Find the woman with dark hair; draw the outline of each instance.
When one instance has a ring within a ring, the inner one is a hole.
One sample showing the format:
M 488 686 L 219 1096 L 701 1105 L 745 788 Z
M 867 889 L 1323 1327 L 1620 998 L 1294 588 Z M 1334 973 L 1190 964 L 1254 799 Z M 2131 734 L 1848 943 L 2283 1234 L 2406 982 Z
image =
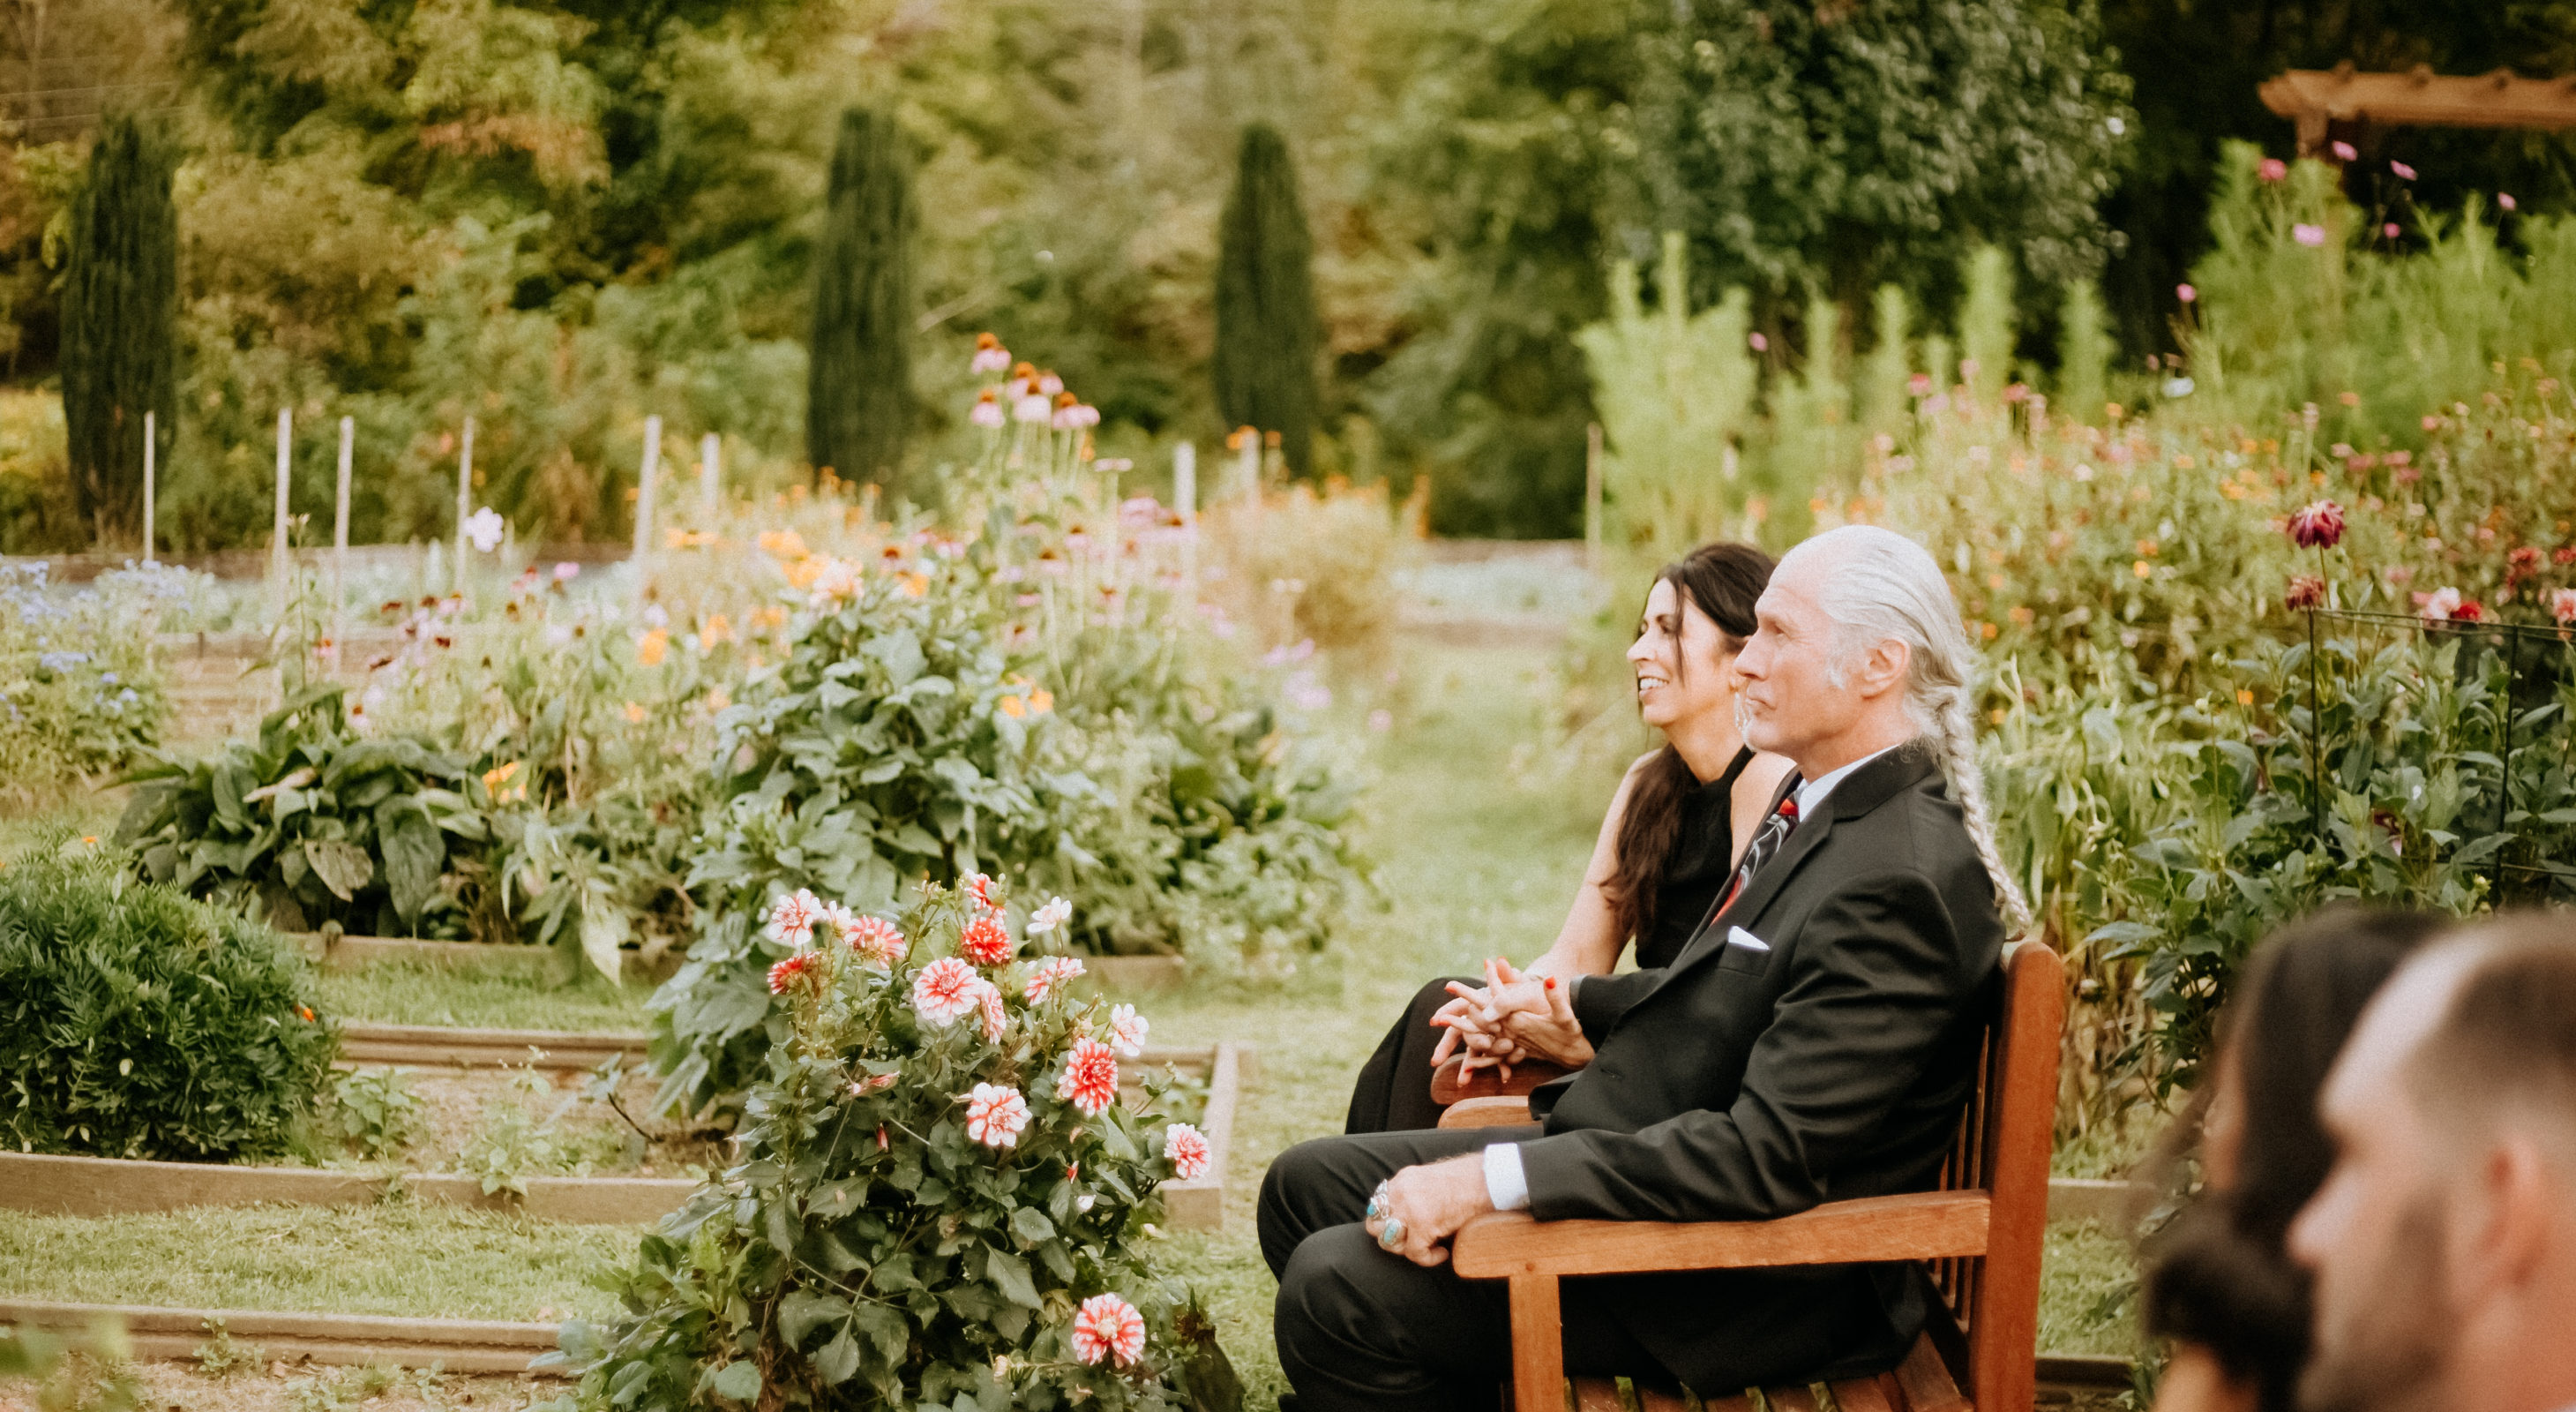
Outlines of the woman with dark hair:
M 1433 1072 L 1454 1046 L 1441 1012 L 1465 1007 L 1450 985 L 1490 984 L 1499 976 L 1553 976 L 1561 979 L 1611 972 L 1633 938 L 1641 968 L 1668 965 L 1700 924 L 1791 767 L 1785 759 L 1757 755 L 1743 744 L 1736 717 L 1735 659 L 1755 630 L 1754 605 L 1768 581 L 1774 561 L 1750 545 L 1719 543 L 1702 547 L 1660 572 L 1648 597 L 1637 637 L 1629 652 L 1640 717 L 1663 734 L 1668 744 L 1632 763 L 1611 802 L 1582 884 L 1554 945 L 1521 973 L 1497 958 L 1483 978 L 1439 978 L 1423 987 L 1359 1073 L 1345 1126 L 1350 1133 L 1433 1128 L 1442 1110 L 1429 1093 Z
M 2294 1412 L 2296 1386 L 2310 1349 L 2309 1277 L 2285 1252 L 2287 1228 L 2327 1176 L 2336 1155 L 2316 1112 L 2322 1084 L 2364 1007 L 2401 962 L 2450 924 L 2437 914 L 2338 906 L 2277 931 L 2249 960 L 2222 1020 L 2211 1070 L 2162 1158 L 2171 1167 L 2187 1154 L 2194 1136 L 2204 1185 L 2199 1198 L 2151 1242 L 2143 1302 L 2148 1332 L 2174 1341 L 2156 1404 L 2157 1412 Z

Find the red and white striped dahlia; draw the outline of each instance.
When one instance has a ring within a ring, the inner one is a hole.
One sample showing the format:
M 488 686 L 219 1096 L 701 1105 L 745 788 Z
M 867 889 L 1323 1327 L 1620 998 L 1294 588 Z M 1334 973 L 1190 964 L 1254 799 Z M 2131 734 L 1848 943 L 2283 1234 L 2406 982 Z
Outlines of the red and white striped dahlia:
M 1211 1148 L 1205 1136 L 1191 1124 L 1174 1122 L 1167 1128 L 1163 1154 L 1173 1164 L 1175 1177 L 1183 1181 L 1196 1180 L 1205 1174 L 1212 1160 Z
M 979 1000 L 976 988 L 982 979 L 968 963 L 956 957 L 944 957 L 932 962 L 916 974 L 912 989 L 912 1004 L 925 1023 L 943 1026 L 978 1008 Z
M 999 1148 L 1016 1146 L 1018 1135 L 1029 1124 L 1031 1113 L 1023 1097 L 1017 1088 L 978 1082 L 968 1097 L 967 1132 L 972 1139 L 985 1145 Z
M 1118 1071 L 1116 1057 L 1110 1047 L 1095 1040 L 1086 1038 L 1075 1041 L 1058 1084 L 1058 1096 L 1088 1116 L 1096 1116 L 1105 1111 L 1116 1101 L 1118 1093 Z
M 1076 1314 L 1071 1334 L 1078 1359 L 1087 1364 L 1097 1364 L 1109 1357 L 1122 1367 L 1133 1363 L 1142 1355 L 1145 1339 L 1145 1327 L 1141 1316 L 1131 1304 L 1114 1294 L 1103 1293 L 1085 1300 Z

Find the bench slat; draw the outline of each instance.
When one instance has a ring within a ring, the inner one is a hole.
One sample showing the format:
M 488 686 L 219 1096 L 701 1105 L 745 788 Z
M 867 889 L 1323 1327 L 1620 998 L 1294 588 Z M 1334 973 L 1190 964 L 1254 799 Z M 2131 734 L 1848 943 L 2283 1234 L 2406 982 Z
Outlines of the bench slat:
M 1880 1380 L 1873 1379 L 1850 1379 L 1833 1382 L 1829 1386 L 1842 1412 L 1898 1412 L 1896 1405 L 1892 1403 Z
M 1941 1357 L 1927 1333 L 1920 1336 L 1904 1361 L 1894 1373 L 1908 1412 L 1971 1412 L 1971 1405 L 1959 1389 L 1946 1363 Z

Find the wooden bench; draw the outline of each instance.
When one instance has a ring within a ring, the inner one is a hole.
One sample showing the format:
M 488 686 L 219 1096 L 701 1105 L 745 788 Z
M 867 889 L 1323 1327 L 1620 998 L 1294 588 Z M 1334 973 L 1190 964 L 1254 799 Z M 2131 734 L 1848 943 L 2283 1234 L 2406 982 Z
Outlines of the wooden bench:
M 1923 1261 L 1939 1296 L 1927 1327 L 1899 1368 L 1876 1377 L 1832 1382 L 1829 1389 L 1843 1412 L 2029 1412 L 2035 1398 L 2037 1313 L 2064 997 L 2061 961 L 2042 943 L 2024 942 L 2007 947 L 1998 1013 L 1986 1032 L 1976 1085 L 1936 1191 L 1833 1202 L 1772 1222 L 1677 1223 L 1576 1220 L 1537 1222 L 1524 1212 L 1490 1214 L 1473 1220 L 1453 1238 L 1453 1265 L 1461 1277 L 1508 1279 L 1513 1346 L 1511 1406 L 1518 1412 L 1565 1412 L 1559 1282 L 1562 1277 L 1847 1262 Z M 1545 1070 L 1516 1070 L 1512 1096 L 1463 1090 L 1453 1073 L 1446 1091 L 1461 1095 L 1441 1121 L 1443 1127 L 1529 1122 L 1525 1090 L 1543 1080 Z M 1570 1388 L 1577 1412 L 1614 1412 L 1627 1406 L 1613 1381 L 1583 1377 Z M 1763 1390 L 1773 1410 L 1812 1412 L 1820 1404 L 1809 1385 Z M 1690 1405 L 1677 1388 L 1634 1388 L 1645 1412 L 1681 1412 Z M 1706 1400 L 1708 1412 L 1750 1412 L 1749 1399 L 1732 1395 Z

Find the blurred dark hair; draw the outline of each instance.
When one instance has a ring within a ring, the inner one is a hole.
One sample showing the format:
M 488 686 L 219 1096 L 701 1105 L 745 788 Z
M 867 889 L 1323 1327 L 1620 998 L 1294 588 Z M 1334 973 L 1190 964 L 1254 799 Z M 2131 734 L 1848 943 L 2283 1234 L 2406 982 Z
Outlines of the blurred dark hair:
M 1681 830 L 1683 802 L 1701 783 L 1669 743 L 1654 755 L 1639 772 L 1616 834 L 1613 870 L 1603 887 L 1622 936 L 1643 937 L 1655 926 L 1659 893 Z M 1694 606 L 1718 627 L 1728 654 L 1739 652 L 1755 631 L 1754 605 L 1767 584 L 1776 562 L 1760 549 L 1742 543 L 1721 542 L 1702 546 L 1658 573 L 1656 582 L 1670 583 L 1685 607 Z M 1676 670 L 1687 673 L 1690 664 L 1683 659 Z
M 2207 1192 L 2150 1243 L 2143 1312 L 2149 1333 L 2206 1346 L 2231 1378 L 2255 1388 L 2262 1412 L 2291 1412 L 2310 1346 L 2309 1284 L 2285 1251 L 2288 1226 L 2322 1184 L 2335 1158 L 2316 1107 L 2326 1076 L 2368 1002 L 2404 960 L 2451 925 L 2439 914 L 2341 905 L 2275 931 L 2242 968 L 2234 997 L 2220 1023 L 2219 1042 L 2233 1063 L 2241 1140 L 2232 1188 Z M 2213 1065 L 2182 1129 L 2195 1132 L 2221 1068 Z

